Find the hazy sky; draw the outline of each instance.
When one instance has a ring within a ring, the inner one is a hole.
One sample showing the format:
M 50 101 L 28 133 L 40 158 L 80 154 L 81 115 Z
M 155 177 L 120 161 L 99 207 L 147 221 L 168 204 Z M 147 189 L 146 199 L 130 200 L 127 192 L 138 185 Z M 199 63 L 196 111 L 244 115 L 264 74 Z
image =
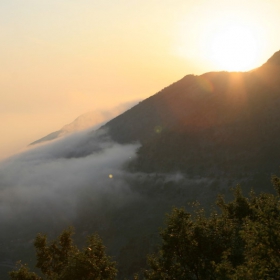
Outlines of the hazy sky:
M 147 97 L 188 74 L 199 74 L 214 70 L 222 70 L 222 65 L 217 58 L 217 54 L 225 60 L 223 51 L 230 47 L 239 48 L 230 39 L 234 33 L 243 43 L 242 48 L 250 48 L 248 53 L 253 54 L 251 64 L 252 68 L 259 66 L 263 63 L 275 52 L 280 49 L 280 0 L 229 1 L 223 0 L 126 0 L 47 0 L 0 0 L 0 123 L 1 127 L 0 158 L 10 155 L 31 142 L 61 127 L 87 111 L 102 109 L 109 109 L 121 103 Z

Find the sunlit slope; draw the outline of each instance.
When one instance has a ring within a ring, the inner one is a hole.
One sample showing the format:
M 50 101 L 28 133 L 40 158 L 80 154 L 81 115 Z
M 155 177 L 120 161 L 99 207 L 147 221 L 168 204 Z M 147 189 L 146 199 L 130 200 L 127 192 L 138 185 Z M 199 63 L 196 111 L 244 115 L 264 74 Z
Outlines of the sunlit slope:
M 118 142 L 125 143 L 140 141 L 142 145 L 138 152 L 138 159 L 130 166 L 135 169 L 150 172 L 159 171 L 173 171 L 178 170 L 202 176 L 211 172 L 218 173 L 234 173 L 244 174 L 260 170 L 267 172 L 273 172 L 280 164 L 280 150 L 278 140 L 280 136 L 279 110 L 280 100 L 280 52 L 276 52 L 262 67 L 249 72 L 213 72 L 204 74 L 200 76 L 189 75 L 168 87 L 112 120 L 105 125 L 113 139 Z

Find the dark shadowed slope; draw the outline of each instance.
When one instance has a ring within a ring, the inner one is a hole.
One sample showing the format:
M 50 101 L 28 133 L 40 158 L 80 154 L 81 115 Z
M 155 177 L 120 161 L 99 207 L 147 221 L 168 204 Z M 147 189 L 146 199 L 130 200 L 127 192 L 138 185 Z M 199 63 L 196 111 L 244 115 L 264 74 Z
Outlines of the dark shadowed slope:
M 280 99 L 280 52 L 276 52 L 263 66 L 250 72 L 211 72 L 199 76 L 189 75 L 152 96 L 109 122 L 105 126 L 114 140 L 121 143 L 127 143 L 139 141 L 142 145 L 138 152 L 138 159 L 132 167 L 148 172 L 181 170 L 187 173 L 193 173 L 203 175 L 210 172 L 219 173 L 247 173 L 261 170 L 271 172 L 280 165 L 280 150 L 278 142 L 280 135 L 279 111 Z
M 280 148 L 277 141 L 280 136 L 279 110 L 280 102 L 280 51 L 272 56 L 264 65 L 249 72 L 211 72 L 198 76 L 188 75 L 138 104 L 110 121 L 103 126 L 113 140 L 119 143 L 127 143 L 140 142 L 137 159 L 129 165 L 130 170 L 135 170 L 149 172 L 167 172 L 180 171 L 190 175 L 198 175 L 203 176 L 227 174 L 235 178 L 254 174 L 257 172 L 268 173 L 277 171 L 280 164 Z M 57 137 L 63 132 L 59 131 L 47 136 L 48 139 Z
M 273 96 L 277 98 L 280 91 L 280 51 L 272 56 L 262 67 L 250 72 L 212 72 L 204 74 L 200 76 L 189 75 L 169 86 L 122 114 L 107 123 L 105 127 L 109 128 L 111 136 L 119 142 L 146 141 L 153 137 L 160 126 L 162 130 L 173 129 L 196 131 L 215 126 L 234 123 L 247 115 L 244 110 L 252 109 L 257 102 L 264 101 L 274 103 Z M 258 116 L 250 116 L 253 118 Z

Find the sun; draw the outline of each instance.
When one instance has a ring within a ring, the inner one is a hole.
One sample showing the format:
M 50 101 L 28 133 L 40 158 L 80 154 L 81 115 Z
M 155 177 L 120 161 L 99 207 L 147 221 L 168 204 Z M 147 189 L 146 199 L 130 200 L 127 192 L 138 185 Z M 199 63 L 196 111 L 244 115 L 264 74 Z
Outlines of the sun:
M 246 71 L 252 69 L 258 56 L 258 41 L 254 31 L 248 26 L 236 23 L 230 23 L 217 30 L 213 35 L 210 41 L 210 47 L 209 52 L 210 60 L 219 68 L 223 70 L 234 71 Z
M 197 69 L 206 69 L 206 71 L 248 71 L 260 66 L 266 56 L 265 53 L 268 47 L 268 42 L 271 40 L 267 20 L 264 19 L 259 12 L 262 6 L 255 10 L 250 9 L 250 5 L 240 10 L 240 5 L 236 5 L 235 1 L 221 1 L 220 7 L 208 5 L 204 7 L 198 6 L 189 12 L 184 17 L 180 23 L 177 35 L 178 40 L 174 44 L 176 54 L 186 59 L 188 63 L 192 63 L 197 66 Z

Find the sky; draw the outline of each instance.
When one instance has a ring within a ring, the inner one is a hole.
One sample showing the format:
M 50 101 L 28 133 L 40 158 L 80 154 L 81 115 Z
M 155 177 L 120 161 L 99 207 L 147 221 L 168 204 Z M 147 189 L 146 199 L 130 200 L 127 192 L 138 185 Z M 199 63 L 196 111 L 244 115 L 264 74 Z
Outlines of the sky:
M 0 159 L 16 153 L 32 142 L 60 128 L 82 114 L 94 110 L 110 111 L 123 103 L 146 98 L 188 74 L 198 75 L 210 71 L 230 70 L 243 71 L 257 67 L 264 63 L 272 54 L 280 49 L 280 0 L 250 0 L 244 1 L 210 0 L 132 0 L 128 1 L 120 0 L 39 0 L 0 0 L 0 119 L 1 132 L 0 145 Z M 235 50 L 243 56 L 235 57 Z

